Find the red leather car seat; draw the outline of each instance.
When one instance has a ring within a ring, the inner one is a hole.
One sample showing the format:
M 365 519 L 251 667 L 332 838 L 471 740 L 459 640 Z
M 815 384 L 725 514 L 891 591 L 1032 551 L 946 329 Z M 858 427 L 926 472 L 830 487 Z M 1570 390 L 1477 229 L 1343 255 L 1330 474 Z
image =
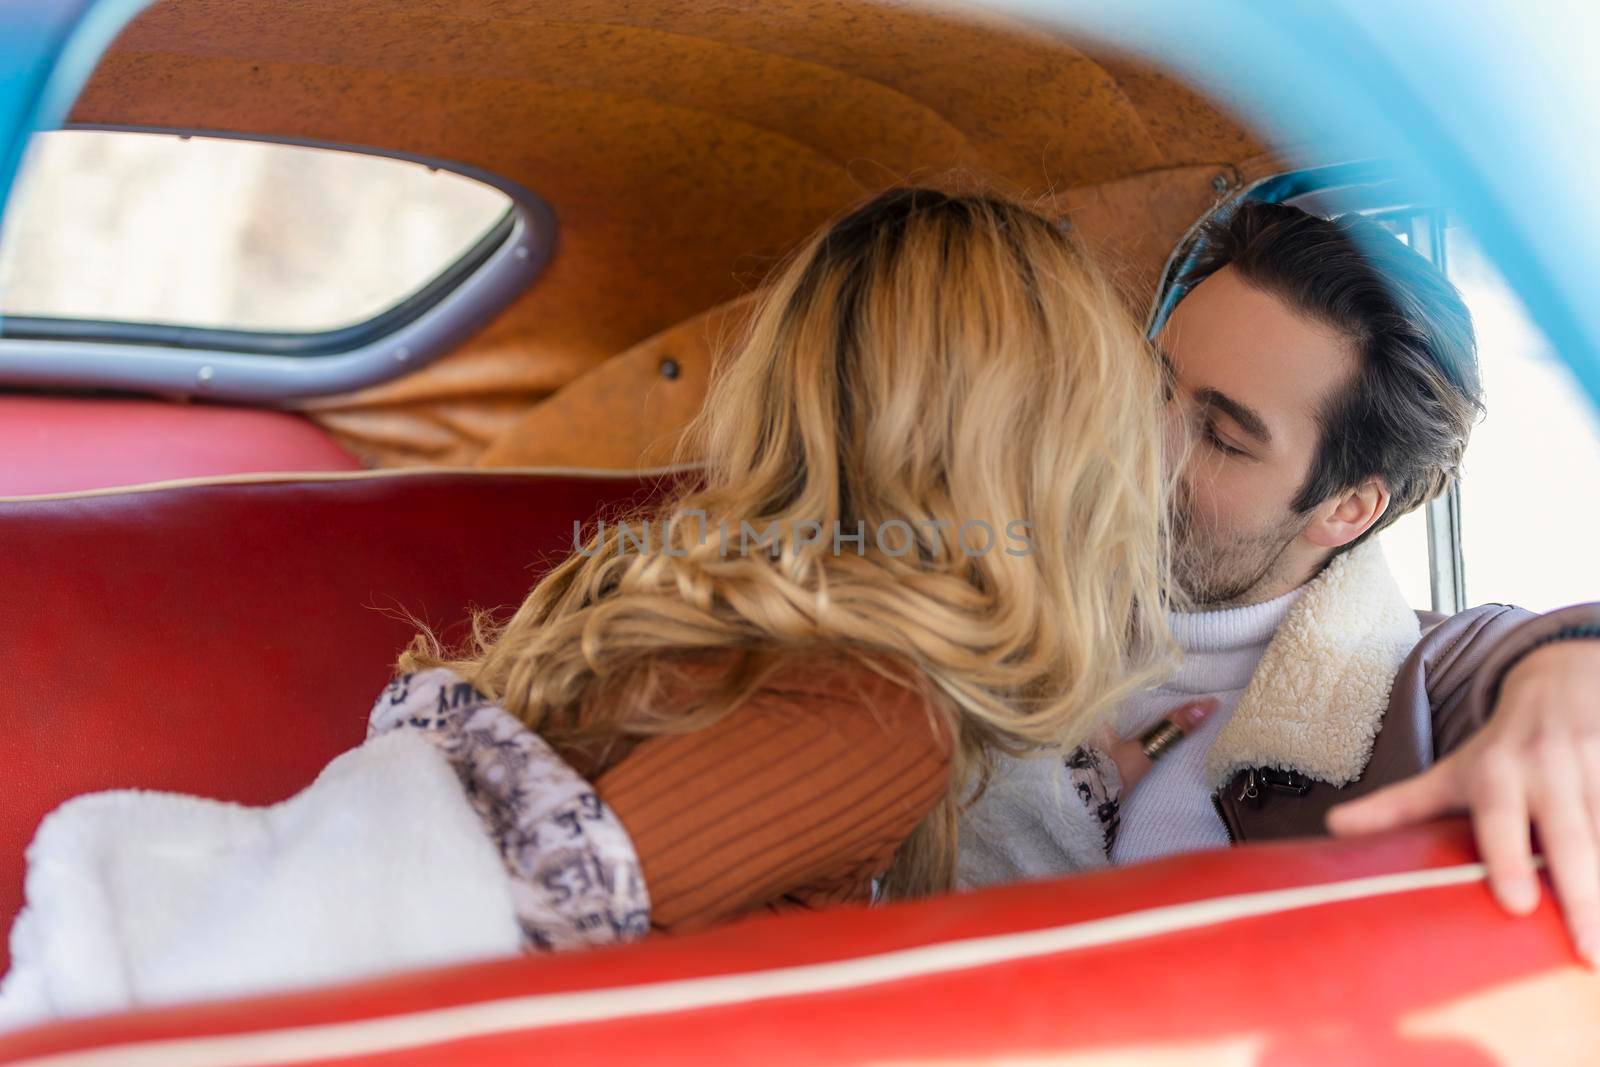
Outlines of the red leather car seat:
M 362 464 L 307 418 L 288 412 L 132 398 L 0 395 L 0 497 L 66 492 L 188 478 L 271 471 L 344 471 L 360 469 Z
M 450 968 L 315 990 L 76 1021 L 0 1036 L 0 1065 L 183 1064 L 225 1067 L 294 1063 L 511 1065 L 532 1062 L 838 1064 L 946 1061 L 1274 1064 L 1589 1062 L 1600 1043 L 1600 979 L 1578 964 L 1549 898 L 1531 920 L 1506 918 L 1483 886 L 1466 831 L 1460 826 L 1419 830 L 1380 841 L 1253 846 L 1092 875 L 892 907 L 765 919 L 625 948 Z M 649 496 L 658 483 L 628 478 L 433 473 L 238 480 L 0 504 L 0 622 L 12 675 L 1 689 L 0 921 L 8 925 L 21 897 L 22 850 L 43 813 L 77 792 L 123 786 L 187 791 L 260 804 L 288 797 L 364 733 L 366 712 L 412 628 L 401 609 L 442 625 L 479 606 L 517 603 L 541 566 L 569 549 L 572 521 Z
M 931 1063 L 1257 1067 L 1380 1064 L 1474 1067 L 1592 1063 L 1600 1040 L 1600 978 L 1576 962 L 1551 903 L 1527 920 L 1506 917 L 1483 886 L 1464 825 L 1428 827 L 1373 842 L 1303 842 L 1203 853 L 1067 880 L 1020 885 L 879 909 L 844 907 L 821 913 L 757 919 L 692 935 L 554 957 L 530 957 L 415 973 L 316 990 L 63 1023 L 0 1037 L 0 1064 L 9 1067 L 107 1067 L 124 1064 L 254 1067 L 291 1063 L 361 1067 L 518 1067 L 525 1064 L 759 1064 L 763 1067 Z
M 659 482 L 650 479 L 497 473 L 393 473 L 285 479 L 268 477 L 0 503 L 0 625 L 8 677 L 0 689 L 0 930 L 8 930 L 22 897 L 23 852 L 43 815 L 75 794 L 120 787 L 181 791 L 252 804 L 276 802 L 304 787 L 333 756 L 363 740 L 366 714 L 414 630 L 407 613 L 439 628 L 462 621 L 471 607 L 515 606 L 543 566 L 570 550 L 573 522 L 645 498 Z M 10 957 L 0 942 L 0 973 Z

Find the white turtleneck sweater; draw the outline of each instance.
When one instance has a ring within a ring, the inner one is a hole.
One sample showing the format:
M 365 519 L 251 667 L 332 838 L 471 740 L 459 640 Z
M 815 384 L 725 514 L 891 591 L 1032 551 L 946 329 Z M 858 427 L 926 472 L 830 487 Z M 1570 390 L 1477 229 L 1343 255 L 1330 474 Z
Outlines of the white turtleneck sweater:
M 1174 677 L 1161 686 L 1129 701 L 1115 723 L 1122 736 L 1133 736 L 1151 726 L 1177 706 L 1205 696 L 1215 696 L 1220 704 L 1200 729 L 1169 750 L 1121 802 L 1121 825 L 1111 851 L 1112 862 L 1119 865 L 1189 851 L 1226 846 L 1227 832 L 1212 803 L 1204 772 L 1207 751 L 1237 706 L 1275 632 L 1303 591 L 1303 587 L 1263 604 L 1201 613 L 1171 613 L 1167 619 L 1185 658 Z
M 1125 737 L 1141 731 L 1178 706 L 1204 696 L 1218 697 L 1219 706 L 1198 731 L 1171 748 L 1120 802 L 1120 826 L 1109 859 L 1120 864 L 1227 844 L 1226 830 L 1214 808 L 1204 774 L 1207 751 L 1234 712 L 1276 631 L 1305 587 L 1277 599 L 1248 607 L 1201 613 L 1168 615 L 1171 628 L 1185 659 L 1169 682 L 1130 701 L 1114 724 Z M 1090 802 L 1079 794 L 1059 754 L 1036 754 L 1024 758 L 997 756 L 995 772 L 982 796 L 962 813 L 958 885 L 972 887 L 1093 869 L 1105 866 L 1104 828 Z

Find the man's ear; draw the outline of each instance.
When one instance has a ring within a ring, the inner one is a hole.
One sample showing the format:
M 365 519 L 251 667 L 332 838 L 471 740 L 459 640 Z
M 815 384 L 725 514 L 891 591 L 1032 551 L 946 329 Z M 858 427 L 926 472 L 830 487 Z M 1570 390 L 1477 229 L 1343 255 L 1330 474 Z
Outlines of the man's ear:
M 1354 488 L 1332 497 L 1316 508 L 1302 534 L 1310 543 L 1325 549 L 1338 549 L 1358 538 L 1383 516 L 1390 503 L 1390 491 L 1385 479 L 1374 477 Z

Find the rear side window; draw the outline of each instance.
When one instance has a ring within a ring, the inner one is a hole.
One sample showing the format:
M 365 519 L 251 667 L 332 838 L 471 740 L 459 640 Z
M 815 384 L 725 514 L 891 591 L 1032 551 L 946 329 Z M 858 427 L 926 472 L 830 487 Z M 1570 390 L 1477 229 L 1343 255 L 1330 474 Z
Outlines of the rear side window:
M 512 180 L 459 163 L 338 145 L 292 144 L 249 136 L 73 127 L 36 136 L 0 226 L 0 386 L 128 390 L 263 403 L 349 392 L 406 374 L 459 347 L 529 289 L 555 250 L 556 215 L 537 194 Z
M 1600 481 L 1600 421 L 1568 367 L 1558 359 L 1518 298 L 1464 228 L 1451 224 L 1444 232 L 1444 264 L 1471 311 L 1478 338 L 1487 413 L 1468 446 L 1461 478 L 1461 550 L 1469 603 L 1506 602 L 1541 611 L 1600 597 L 1600 556 L 1595 553 L 1595 530 L 1600 527 L 1600 498 L 1593 490 Z
M 1600 502 L 1583 488 L 1600 482 L 1600 423 L 1569 370 L 1557 359 L 1517 298 L 1467 231 L 1441 210 L 1396 212 L 1377 220 L 1448 273 L 1472 315 L 1486 412 L 1472 434 L 1452 496 L 1404 518 L 1381 535 L 1400 582 L 1416 603 L 1428 603 L 1415 592 L 1433 575 L 1455 571 L 1459 587 L 1454 608 L 1499 601 L 1542 611 L 1600 596 L 1600 560 L 1592 550 L 1593 531 L 1600 522 Z M 1440 526 L 1448 526 L 1454 536 L 1442 536 Z
M 1444 270 L 1457 287 L 1473 318 L 1486 413 L 1471 435 L 1459 481 L 1449 496 L 1403 518 L 1380 535 L 1398 580 L 1414 604 L 1429 604 L 1431 587 L 1456 585 L 1454 597 L 1433 590 L 1433 606 L 1447 611 L 1495 601 L 1543 611 L 1600 596 L 1600 560 L 1592 550 L 1593 531 L 1600 522 L 1600 501 L 1582 488 L 1600 482 L 1600 422 L 1568 369 L 1557 359 L 1517 298 L 1467 231 L 1442 210 L 1422 209 L 1377 215 L 1377 221 Z
M 0 233 L 0 314 L 10 319 L 55 319 L 68 334 L 72 322 L 113 322 L 227 331 L 316 334 L 359 325 L 407 302 L 466 258 L 506 221 L 513 205 L 506 192 L 458 174 L 395 158 L 275 143 L 148 133 L 73 129 L 42 134 L 35 139 Z

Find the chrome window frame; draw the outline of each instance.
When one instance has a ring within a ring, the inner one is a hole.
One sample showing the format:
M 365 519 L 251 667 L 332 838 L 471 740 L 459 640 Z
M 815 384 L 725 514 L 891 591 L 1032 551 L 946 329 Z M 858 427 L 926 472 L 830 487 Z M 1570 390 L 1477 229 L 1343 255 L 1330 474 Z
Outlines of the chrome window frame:
M 282 333 L 53 318 L 0 319 L 0 385 L 36 388 L 112 389 L 259 403 L 280 402 L 350 391 L 390 381 L 430 362 L 456 347 L 525 292 L 549 262 L 556 245 L 556 219 L 548 203 L 522 185 L 466 164 L 366 146 L 223 131 L 155 127 L 68 124 L 64 129 L 143 133 L 288 145 L 390 158 L 458 174 L 506 193 L 512 208 L 475 246 L 430 282 L 392 308 L 352 326 L 322 332 Z M 6 323 L 21 323 L 21 331 L 9 331 Z

